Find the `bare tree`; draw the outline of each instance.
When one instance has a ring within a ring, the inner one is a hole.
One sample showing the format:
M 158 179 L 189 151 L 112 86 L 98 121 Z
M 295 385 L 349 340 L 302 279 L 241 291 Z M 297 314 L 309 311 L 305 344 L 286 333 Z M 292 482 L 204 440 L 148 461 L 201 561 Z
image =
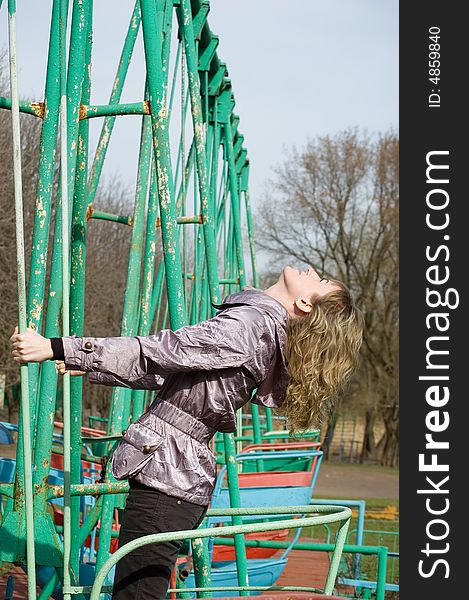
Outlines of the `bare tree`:
M 347 283 L 365 314 L 366 329 L 360 370 L 349 391 L 347 405 L 360 406 L 366 416 L 366 429 L 362 459 L 376 457 L 385 465 L 396 465 L 398 458 L 398 288 L 398 139 L 394 131 L 372 138 L 355 130 L 346 130 L 333 137 L 325 136 L 308 142 L 303 152 L 293 151 L 277 169 L 257 218 L 259 245 L 267 251 L 275 263 L 297 261 L 314 265 L 320 271 Z M 374 441 L 373 427 L 377 418 L 383 421 L 385 432 L 380 440 Z

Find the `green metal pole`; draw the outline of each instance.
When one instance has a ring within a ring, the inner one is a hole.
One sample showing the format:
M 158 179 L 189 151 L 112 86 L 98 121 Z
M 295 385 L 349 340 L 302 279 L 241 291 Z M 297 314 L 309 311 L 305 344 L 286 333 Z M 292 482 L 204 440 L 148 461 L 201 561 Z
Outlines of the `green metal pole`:
M 166 83 L 162 68 L 161 32 L 158 28 L 156 9 L 154 0 L 140 0 L 143 34 L 151 112 L 154 153 L 157 175 L 158 189 L 167 286 L 168 302 L 172 327 L 176 329 L 186 324 L 186 315 L 184 301 L 184 295 L 178 237 L 175 205 L 173 195 L 173 184 L 170 157 L 169 135 L 167 123 L 166 90 Z
M 334 590 L 334 586 L 340 563 L 342 552 L 346 539 L 350 521 L 350 519 L 340 524 L 339 530 L 337 534 L 333 552 L 330 562 L 330 566 L 326 580 L 324 589 L 324 593 L 332 595 Z
M 74 18 L 75 23 L 72 27 L 70 49 L 69 76 L 67 83 L 68 108 L 67 112 L 68 124 L 67 134 L 70 146 L 68 155 L 69 175 L 68 194 L 72 197 L 74 186 L 74 173 L 76 165 L 77 144 L 78 130 L 78 116 L 83 76 L 86 36 L 87 32 L 79 25 L 85 17 L 85 2 L 74 6 Z M 62 301 L 62 278 L 60 265 L 62 258 L 62 203 L 58 201 L 55 219 L 49 294 L 45 327 L 45 337 L 55 337 L 60 335 L 59 315 Z M 41 426 L 38 430 L 38 435 L 41 439 L 39 450 L 41 456 L 50 454 L 50 440 L 52 436 L 54 406 L 56 394 L 57 373 L 53 363 L 47 362 L 42 364 L 39 397 L 42 403 L 39 412 Z M 36 466 L 35 475 L 35 481 L 42 481 L 46 486 L 50 460 L 46 459 Z M 56 92 L 60 95 L 60 84 Z M 57 78 L 54 83 L 59 84 Z
M 196 52 L 190 0 L 181 0 L 182 17 L 181 22 L 184 44 L 186 55 L 194 135 L 201 212 L 204 220 L 204 232 L 205 248 L 208 279 L 211 298 L 211 302 L 216 303 L 220 301 L 215 234 L 211 208 L 209 204 L 209 195 L 207 169 L 207 160 L 202 117 L 202 108 L 198 67 L 198 58 Z
M 259 406 L 255 404 L 251 404 L 252 415 L 253 435 L 253 440 L 256 445 L 262 443 L 261 432 L 260 422 L 259 415 Z
M 143 101 L 138 102 L 98 105 L 82 104 L 80 108 L 80 120 L 87 120 L 102 117 L 111 117 L 129 115 L 142 115 L 149 114 L 148 102 Z M 100 146 L 98 148 L 100 159 L 102 158 Z M 104 144 L 106 148 L 107 150 L 107 144 Z
M 253 438 L 254 444 L 261 444 L 262 442 L 260 422 L 259 415 L 259 407 L 257 404 L 251 403 L 250 407 L 252 416 Z M 256 463 L 256 467 L 258 471 L 264 471 L 264 461 L 260 458 Z M 242 429 L 238 434 L 242 435 Z
M 62 213 L 62 229 L 61 233 L 62 241 L 62 311 L 63 335 L 69 335 L 69 291 L 70 287 L 69 270 L 69 215 L 68 144 L 67 127 L 68 123 L 67 114 L 67 76 L 66 61 L 67 1 L 63 0 L 61 4 L 60 33 L 60 131 L 61 135 L 60 148 L 60 155 L 61 177 L 60 182 Z M 64 557 L 63 592 L 64 600 L 70 600 L 71 596 L 69 590 L 72 580 L 76 583 L 78 579 L 78 573 L 73 575 L 70 571 L 71 536 L 71 498 L 70 494 L 71 476 L 71 423 L 70 400 L 70 374 L 66 373 L 63 378 L 64 455 L 63 459 L 64 469 L 63 473 L 64 481 L 64 516 L 63 553 Z M 74 10 L 74 18 L 76 14 Z
M 26 101 L 19 101 L 19 112 L 32 115 L 43 119 L 44 113 L 44 108 L 42 103 Z M 11 109 L 11 99 L 6 97 L 0 96 L 0 108 L 5 109 Z
M 167 294 L 165 300 L 163 307 L 163 297 L 166 292 L 166 282 L 163 280 L 160 293 L 158 300 L 156 313 L 155 320 L 155 330 L 154 328 L 155 333 L 160 330 L 164 328 L 164 324 L 166 320 L 165 316 L 165 311 L 168 311 Z M 162 263 L 164 266 L 164 261 Z
M 124 84 L 127 76 L 128 69 L 140 26 L 140 11 L 139 0 L 136 0 L 122 51 L 109 102 L 109 104 L 115 104 L 119 102 Z M 99 181 L 105 158 L 115 121 L 115 117 L 111 116 L 105 118 L 98 143 L 95 157 L 91 169 L 89 180 L 89 202 L 93 201 Z
M 176 83 L 178 68 L 180 63 L 181 47 L 180 41 L 177 46 L 177 51 L 175 60 L 175 64 L 173 72 L 173 78 L 171 86 L 171 90 L 168 109 L 168 123 L 170 123 L 175 90 L 176 88 Z
M 138 335 L 145 336 L 149 335 L 150 331 L 151 323 L 149 318 L 151 297 L 153 286 L 153 278 L 156 254 L 156 238 L 157 228 L 158 206 L 156 175 L 156 170 L 152 168 L 147 224 L 145 240 L 145 249 L 143 254 L 144 266 L 142 281 L 143 285 L 140 303 L 140 307 L 138 331 Z M 146 390 L 133 390 L 132 395 L 132 421 L 136 420 L 143 412 Z
M 236 251 L 235 245 L 234 220 L 231 213 L 228 216 L 228 230 L 226 253 L 226 278 L 231 279 L 236 271 L 237 270 Z M 227 289 L 230 294 L 235 291 L 233 285 L 229 285 Z
M 19 325 L 19 333 L 25 332 L 27 326 L 26 315 L 26 290 L 23 211 L 21 158 L 21 147 L 16 47 L 16 0 L 8 0 L 8 7 L 10 76 L 12 107 L 11 111 L 13 148 L 14 185 L 16 232 L 18 287 Z M 26 548 L 28 583 L 28 600 L 33 600 L 36 596 L 35 556 L 33 506 L 32 472 L 31 429 L 29 398 L 28 365 L 22 363 L 20 367 L 21 387 L 21 399 L 23 442 L 24 482 L 24 494 L 26 514 Z
M 253 281 L 253 285 L 255 288 L 259 288 L 259 281 L 256 264 L 256 254 L 255 247 L 254 230 L 251 207 L 249 193 L 246 188 L 244 192 L 245 203 L 247 220 L 249 244 L 250 250 L 252 270 Z
M 273 430 L 273 426 L 272 411 L 270 408 L 266 407 L 265 411 L 266 419 L 266 425 L 267 431 L 271 431 Z
M 162 329 L 163 329 L 167 328 L 167 324 L 169 312 L 169 307 L 168 303 L 166 303 L 163 319 L 162 325 Z
M 59 0 L 54 0 L 52 10 L 44 104 L 44 118 L 41 134 L 40 153 L 33 229 L 30 268 L 27 310 L 29 326 L 40 333 L 43 319 L 43 315 L 48 247 L 51 210 L 51 202 L 54 179 L 54 156 L 57 140 L 60 97 L 60 87 L 56 84 L 59 80 Z M 39 410 L 41 398 L 37 398 L 39 363 L 30 363 L 29 368 L 30 398 L 31 406 Z
M 185 94 L 186 90 L 186 69 L 185 50 L 182 40 L 181 42 L 182 47 L 181 70 L 181 115 L 180 140 L 176 172 L 176 176 L 180 161 L 184 166 L 185 162 L 185 133 L 186 111 L 186 98 Z M 184 228 L 182 232 L 182 266 L 183 278 L 184 300 L 187 311 L 187 280 L 184 274 L 187 272 L 186 255 L 186 228 Z M 181 197 L 182 195 L 181 209 L 178 214 L 184 215 L 185 211 L 187 192 L 186 180 L 182 172 L 181 185 Z M 180 35 L 184 36 L 183 31 Z M 194 172 L 194 182 L 195 180 L 195 174 Z
M 222 166 L 222 174 L 220 179 L 220 183 L 218 192 L 217 207 L 217 223 L 218 231 L 223 225 L 223 229 L 224 243 L 226 247 L 226 234 L 225 230 L 226 220 L 226 207 L 228 170 L 226 160 Z
M 70 334 L 82 336 L 84 327 L 86 248 L 86 227 L 88 168 L 89 134 L 89 120 L 80 120 L 78 128 L 78 133 L 77 167 L 75 171 L 75 179 L 71 228 L 71 251 L 70 320 Z M 71 465 L 70 480 L 72 484 L 80 484 L 81 472 L 81 457 L 82 443 L 81 436 L 83 393 L 83 379 L 78 377 L 70 378 L 70 427 Z M 91 95 L 91 80 L 92 20 L 93 0 L 89 0 L 89 4 L 86 8 L 84 26 L 86 30 L 81 103 L 88 103 Z M 79 574 L 79 561 L 81 544 L 79 540 L 80 526 L 80 499 L 72 497 L 70 502 L 71 514 L 70 570 L 74 579 L 78 582 Z
M 136 334 L 136 326 L 139 280 L 140 282 L 140 270 L 143 248 L 144 214 L 148 188 L 148 182 L 151 163 L 151 126 L 150 117 L 144 116 L 142 120 L 140 149 L 134 210 L 132 222 L 132 232 L 123 312 L 121 330 L 121 336 L 132 335 Z M 114 388 L 110 417 L 108 425 L 108 434 L 119 433 L 127 427 L 130 408 L 130 390 L 123 388 Z
M 381 551 L 378 557 L 377 579 L 376 596 L 376 600 L 385 600 L 386 577 L 387 569 L 387 563 L 388 551 L 387 547 L 380 547 Z
M 35 516 L 38 532 L 42 539 L 49 539 L 49 545 L 40 544 L 37 559 L 39 564 L 60 565 L 59 549 L 61 544 L 53 524 L 51 516 L 44 508 L 44 495 L 48 487 L 47 478 L 50 466 L 50 441 L 52 437 L 56 393 L 57 372 L 52 362 L 46 362 L 41 365 L 40 392 L 41 405 L 38 415 L 38 440 L 36 446 L 36 460 L 34 476 L 36 489 Z M 88 1 L 74 4 L 71 32 L 69 67 L 69 76 L 67 80 L 67 142 L 68 196 L 72 198 L 76 165 L 78 130 L 78 117 L 84 66 L 86 37 L 89 30 L 82 25 L 87 23 L 88 15 Z M 57 202 L 49 293 L 45 329 L 45 337 L 55 337 L 60 335 L 59 317 L 62 301 L 62 245 L 70 240 L 70 227 L 65 239 L 62 232 L 62 214 L 63 204 L 60 200 L 62 185 L 58 190 L 59 198 Z M 62 8 L 64 16 L 69 4 L 65 2 Z M 56 83 L 60 93 L 60 83 L 58 79 Z
M 52 596 L 57 585 L 61 581 L 56 569 L 51 577 L 42 589 L 37 599 L 38 600 L 49 600 L 50 596 Z
M 137 179 L 136 195 L 133 219 L 131 242 L 124 308 L 121 335 L 132 335 L 136 333 L 138 322 L 138 295 L 140 280 L 140 272 L 144 249 L 145 211 L 149 188 L 149 180 L 151 169 L 151 150 L 152 146 L 151 129 L 151 120 L 149 116 L 143 116 L 142 121 L 141 140 Z M 153 206 L 151 219 L 155 220 L 155 206 Z
M 162 260 L 158 266 L 157 274 L 155 280 L 153 287 L 151 301 L 150 318 L 149 316 L 150 328 L 151 332 L 151 327 L 155 319 L 155 315 L 157 307 L 161 304 L 161 300 L 162 296 L 164 280 L 164 261 Z M 159 324 L 157 317 L 154 328 L 157 330 Z
M 210 178 L 210 194 L 212 209 L 213 211 L 212 218 L 216 224 L 217 222 L 217 190 L 218 168 L 219 159 L 220 141 L 220 126 L 216 124 L 213 128 L 213 137 L 212 154 Z
M 130 250 L 121 329 L 121 335 L 125 336 L 134 335 L 136 331 L 136 313 L 143 246 L 144 216 L 145 206 L 148 189 L 148 182 L 151 163 L 151 128 L 150 117 L 143 116 L 142 121 L 140 149 L 135 202 L 133 217 L 133 225 Z M 130 413 L 131 390 L 126 388 L 114 387 L 107 433 L 112 434 L 119 433 L 127 427 Z M 96 563 L 98 571 L 106 559 L 109 552 L 111 526 L 114 512 L 115 500 L 114 496 L 107 496 L 103 502 L 101 525 Z
M 193 539 L 191 544 L 192 548 L 192 554 L 194 561 L 194 574 L 195 582 L 197 587 L 210 587 L 211 583 L 209 543 L 207 538 L 202 539 L 198 538 Z M 198 598 L 211 598 L 212 594 L 209 592 L 201 592 Z
M 180 21 L 180 25 L 187 64 L 192 120 L 193 127 L 197 170 L 194 174 L 194 186 L 198 182 L 200 198 L 200 211 L 203 217 L 203 237 L 205 244 L 205 251 L 208 283 L 211 303 L 219 303 L 220 299 L 215 232 L 214 233 L 213 211 L 210 204 L 208 181 L 208 167 L 204 131 L 197 55 L 192 18 L 192 9 L 189 0 L 181 0 L 181 7 L 182 17 Z M 210 567 L 207 551 L 195 555 L 196 572 L 202 581 L 205 576 L 209 577 Z M 237 478 L 233 485 L 237 486 Z
M 223 434 L 224 441 L 225 457 L 227 472 L 230 502 L 230 506 L 234 508 L 241 507 L 241 499 L 238 480 L 238 470 L 236 460 L 236 449 L 233 434 Z M 240 586 L 246 586 L 249 584 L 245 540 L 243 533 L 234 535 L 236 561 L 238 577 L 238 582 Z M 233 515 L 232 520 L 233 526 L 237 527 L 242 525 L 242 517 Z M 245 596 L 249 594 L 241 591 L 240 595 Z
M 129 216 L 125 216 L 117 215 L 103 211 L 99 210 L 93 209 L 91 216 L 92 219 L 102 220 L 106 220 L 121 223 L 132 227 L 132 218 Z
M 236 170 L 233 146 L 233 135 L 229 117 L 224 125 L 224 130 L 225 134 L 224 139 L 227 156 L 230 185 L 230 189 L 232 216 L 234 223 L 234 235 L 236 247 L 236 254 L 238 265 L 241 289 L 246 285 L 244 263 L 244 257 L 242 241 L 240 215 L 240 204 L 238 188 L 238 180 Z
M 173 6 L 174 2 L 164 2 L 161 0 L 157 0 L 156 8 L 158 17 L 160 22 L 159 25 L 160 30 L 164 33 L 163 38 L 161 55 L 163 72 L 167 73 L 166 77 L 166 81 L 168 81 L 169 67 L 171 44 L 171 37 L 173 17 Z M 169 117 L 170 109 L 168 115 L 168 123 L 169 121 Z M 177 55 L 176 57 L 176 65 L 177 65 Z M 173 67 L 176 70 L 177 66 Z
M 52 11 L 48 59 L 48 68 L 45 89 L 45 111 L 41 137 L 39 168 L 34 218 L 33 239 L 31 258 L 27 308 L 28 326 L 40 332 L 43 314 L 44 292 L 46 273 L 46 260 L 48 243 L 54 171 L 54 157 L 57 133 L 60 97 L 60 89 L 57 83 L 59 79 L 59 0 L 55 0 Z M 40 410 L 42 397 L 37 397 L 39 363 L 30 363 L 28 367 L 29 385 L 29 399 L 31 408 L 36 406 L 39 419 L 48 412 Z M 20 477 L 24 473 L 22 424 L 22 417 L 20 414 L 20 429 L 18 439 L 17 462 L 17 476 Z M 44 456 L 43 450 L 50 446 L 50 434 L 41 446 L 40 439 L 42 422 L 38 424 L 35 448 L 36 455 Z M 13 502 L 9 500 L 6 505 L 4 527 L 9 528 L 6 516 L 13 506 Z M 36 482 L 37 468 L 43 465 L 37 465 L 33 472 L 33 487 Z M 55 407 L 55 395 L 51 400 Z M 37 495 L 34 500 L 36 514 L 36 505 Z M 36 559 L 40 560 L 41 551 Z M 31 417 L 35 414 L 31 409 Z
M 194 248 L 195 246 L 194 273 L 196 274 L 192 289 L 190 320 L 191 324 L 197 323 L 200 319 L 201 298 L 202 288 L 202 283 L 201 279 L 204 254 L 203 229 L 199 227 L 195 231 L 195 241 Z M 202 319 L 207 317 L 210 315 L 203 314 Z

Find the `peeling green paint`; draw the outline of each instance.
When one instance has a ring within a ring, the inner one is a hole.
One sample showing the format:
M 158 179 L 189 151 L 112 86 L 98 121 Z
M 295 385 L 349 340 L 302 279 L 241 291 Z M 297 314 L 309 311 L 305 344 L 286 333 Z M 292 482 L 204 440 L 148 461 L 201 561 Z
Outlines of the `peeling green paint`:
M 91 218 L 112 220 L 132 227 L 132 241 L 121 335 L 149 335 L 153 323 L 166 325 L 167 308 L 173 329 L 212 316 L 211 302 L 220 301 L 220 283 L 234 287 L 245 278 L 242 261 L 233 255 L 233 241 L 240 226 L 239 218 L 224 240 L 224 224 L 218 214 L 229 215 L 226 186 L 222 195 L 217 194 L 219 162 L 223 163 L 222 180 L 227 172 L 226 139 L 220 135 L 223 125 L 232 113 L 234 101 L 225 68 L 212 50 L 215 43 L 206 21 L 209 3 L 189 2 L 173 3 L 160 0 L 136 0 L 108 104 L 90 105 L 91 49 L 91 0 L 79 0 L 72 5 L 67 83 L 68 195 L 71 201 L 70 334 L 83 335 L 87 221 Z M 19 110 L 42 118 L 41 150 L 36 198 L 27 314 L 30 326 L 48 337 L 61 336 L 62 278 L 61 198 L 58 194 L 52 249 L 48 245 L 56 154 L 60 94 L 59 49 L 59 0 L 54 0 L 53 5 L 45 97 L 44 102 L 19 102 Z M 116 115 L 141 115 L 144 125 L 139 160 L 139 172 L 133 216 L 119 216 L 92 209 L 92 204 L 100 178 Z M 55 415 L 57 374 L 53 362 L 42 363 L 40 379 L 38 363 L 29 365 L 30 393 L 30 415 L 36 459 L 32 475 L 34 490 L 34 514 L 39 521 L 44 514 L 48 498 L 63 495 L 63 487 L 48 485 L 52 435 Z M 111 481 L 89 487 L 80 483 L 82 380 L 75 377 L 70 383 L 71 487 L 71 573 L 77 573 L 79 548 L 85 539 L 79 529 L 79 495 L 90 493 L 105 496 L 96 512 L 101 522 L 98 566 L 107 558 L 114 504 L 127 489 L 126 485 Z M 185 125 L 192 138 L 187 158 L 183 141 L 176 154 L 181 173 L 171 163 L 169 127 L 177 78 L 175 64 L 187 74 L 188 94 L 184 93 L 181 119 L 190 103 L 192 125 Z M 141 21 L 140 3 L 142 7 L 148 86 L 143 100 L 123 104 L 120 99 Z M 118 432 L 141 413 L 148 398 L 144 391 L 122 389 L 114 392 L 107 433 Z M 15 495 L 6 504 L 7 517 L 0 527 L 0 536 L 5 523 L 19 523 L 24 517 L 25 498 L 22 477 L 26 467 L 21 456 L 23 440 L 20 433 L 18 449 L 18 478 Z M 105 117 L 92 166 L 88 168 L 88 136 L 89 118 Z M 174 9 L 181 10 L 184 14 L 181 39 L 176 62 L 170 59 Z M 194 229 L 194 261 L 182 271 L 180 246 Z M 200 542 L 196 570 L 205 581 L 209 581 L 210 567 L 204 541 Z M 231 136 L 236 169 L 244 159 L 241 150 L 243 141 L 234 127 Z M 47 310 L 44 314 L 46 271 L 49 253 L 52 254 Z M 219 278 L 217 241 L 221 250 L 220 256 L 232 271 Z M 24 534 L 18 546 L 17 561 L 24 560 Z M 157 235 L 162 238 L 164 252 L 163 261 L 158 254 Z M 230 487 L 237 488 L 237 473 L 229 473 Z M 203 54 L 205 72 L 201 75 L 197 58 Z M 0 98 L 0 107 L 10 108 L 9 99 Z M 61 544 L 55 534 L 50 540 L 53 547 Z M 194 282 L 184 290 L 183 277 Z M 238 554 L 242 557 L 242 546 L 238 535 Z M 168 79 L 171 75 L 173 83 L 169 96 Z M 161 301 L 166 288 L 167 306 Z M 214 96 L 215 91 L 223 95 L 224 101 Z M 148 175 L 151 169 L 151 181 L 148 195 Z M 139 268 L 143 261 L 143 275 L 139 277 Z M 193 208 L 187 206 L 190 197 L 194 202 Z M 194 183 L 194 192 L 189 189 L 191 178 Z M 212 44 L 210 53 L 204 44 Z

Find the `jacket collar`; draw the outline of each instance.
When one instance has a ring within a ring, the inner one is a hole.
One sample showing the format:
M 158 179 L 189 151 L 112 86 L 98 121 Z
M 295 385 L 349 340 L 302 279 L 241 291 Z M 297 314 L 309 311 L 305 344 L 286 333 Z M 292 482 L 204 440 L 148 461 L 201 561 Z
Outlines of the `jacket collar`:
M 289 314 L 287 310 L 283 305 L 263 291 L 253 288 L 248 288 L 242 291 L 234 293 L 226 297 L 221 305 L 213 305 L 218 309 L 222 310 L 231 306 L 238 305 L 252 305 L 263 309 L 267 312 L 282 325 L 285 326 L 289 318 Z

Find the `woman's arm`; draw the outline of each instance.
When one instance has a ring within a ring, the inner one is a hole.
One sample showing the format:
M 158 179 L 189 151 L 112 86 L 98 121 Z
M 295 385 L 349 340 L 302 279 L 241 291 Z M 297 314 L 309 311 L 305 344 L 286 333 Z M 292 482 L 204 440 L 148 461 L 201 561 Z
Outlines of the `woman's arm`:
M 160 390 L 164 382 L 163 378 L 156 374 L 151 374 L 132 382 L 122 379 L 108 373 L 94 372 L 88 372 L 88 382 L 95 384 L 99 384 L 109 386 L 117 386 L 135 389 L 152 390 Z
M 256 382 L 260 383 L 264 380 L 276 347 L 275 325 L 271 317 L 263 311 L 252 306 L 242 305 L 223 310 L 216 317 L 192 326 L 186 326 L 176 331 L 164 330 L 153 336 L 119 337 L 98 338 L 69 336 L 61 338 L 64 350 L 64 362 L 67 369 L 89 372 L 96 371 L 113 376 L 127 383 L 137 382 L 147 375 L 158 375 L 165 377 L 170 374 L 183 371 L 212 370 L 243 366 L 251 372 Z M 28 328 L 21 336 L 16 330 L 11 338 L 14 360 L 18 362 L 40 362 L 54 358 L 51 341 Z
M 127 382 L 136 382 L 145 376 L 157 374 L 163 377 L 175 372 L 220 369 L 245 365 L 257 379 L 264 374 L 263 364 L 266 358 L 265 353 L 272 353 L 275 343 L 274 325 L 269 316 L 252 306 L 240 306 L 223 311 L 213 318 L 195 325 L 183 327 L 177 331 L 165 330 L 151 336 L 95 338 L 89 337 L 80 338 L 68 337 L 63 338 L 65 364 L 67 368 L 85 371 L 97 371 L 112 375 Z
M 52 346 L 54 353 L 54 358 L 59 357 L 55 362 L 57 371 L 62 375 L 68 373 L 72 376 L 81 376 L 88 375 L 88 381 L 93 384 L 99 384 L 109 386 L 115 386 L 146 390 L 160 390 L 165 380 L 158 375 L 148 375 L 132 383 L 107 373 L 93 372 L 86 373 L 85 371 L 77 370 L 71 370 L 67 369 L 63 360 L 63 349 L 62 338 L 52 338 Z M 54 339 L 57 341 L 54 344 Z M 60 345 L 58 342 L 60 339 Z

